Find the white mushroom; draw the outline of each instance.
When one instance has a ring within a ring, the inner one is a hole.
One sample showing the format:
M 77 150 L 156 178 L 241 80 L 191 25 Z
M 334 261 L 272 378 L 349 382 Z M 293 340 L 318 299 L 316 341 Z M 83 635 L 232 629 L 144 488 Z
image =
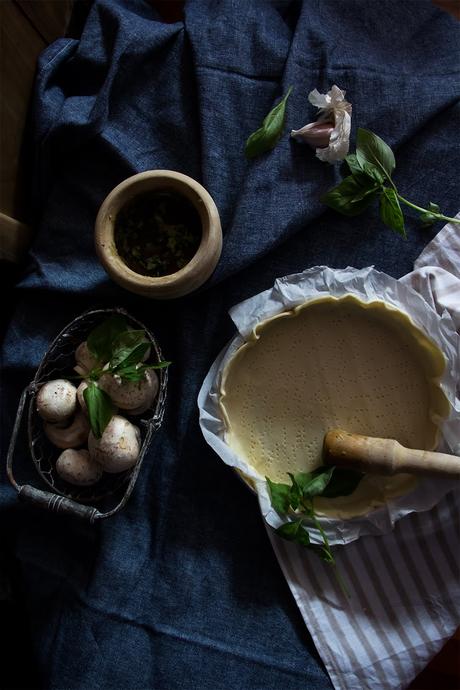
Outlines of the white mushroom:
M 142 414 L 152 406 L 154 401 L 157 396 L 159 387 L 159 382 L 158 377 L 155 371 L 151 370 L 147 370 L 146 374 L 149 380 L 150 385 L 148 389 L 148 394 L 146 392 L 143 404 L 135 408 L 129 410 L 129 414 L 134 416 Z
M 52 422 L 63 422 L 69 418 L 75 411 L 76 407 L 76 387 L 71 383 L 64 379 L 58 379 L 47 382 L 43 385 L 38 392 L 36 401 L 38 414 L 47 421 Z
M 96 483 L 101 477 L 103 473 L 102 467 L 97 463 L 91 460 L 89 453 L 86 449 L 77 450 L 71 449 L 66 449 L 61 453 L 56 462 L 56 469 L 61 478 L 72 484 L 80 486 L 88 486 Z
M 110 397 L 115 405 L 124 410 L 129 411 L 139 409 L 143 411 L 151 406 L 158 392 L 159 384 L 158 377 L 154 370 L 148 369 L 140 381 L 126 381 L 115 375 L 105 374 L 99 379 L 99 385 Z
M 74 369 L 77 373 L 83 376 L 87 374 L 99 364 L 100 364 L 97 358 L 91 353 L 89 349 L 86 341 L 83 341 L 77 348 L 75 353 L 76 365 Z
M 154 394 L 151 399 L 146 400 L 143 405 L 133 409 L 127 410 L 125 411 L 131 416 L 137 416 L 142 414 L 145 412 L 151 407 L 154 400 L 156 396 Z
M 106 472 L 113 473 L 121 472 L 135 465 L 140 451 L 141 440 L 139 429 L 124 418 L 118 415 L 114 415 L 104 431 L 100 439 L 96 439 L 91 431 L 88 441 L 89 450 L 91 458 L 102 465 L 103 468 Z
M 68 426 L 64 426 L 49 423 L 45 423 L 44 430 L 46 435 L 52 444 L 59 448 L 63 449 L 76 448 L 83 445 L 87 439 L 89 431 L 89 422 L 85 415 L 79 410 Z
M 86 381 L 82 381 L 77 389 L 77 399 L 80 407 L 83 413 L 87 416 L 88 416 L 88 412 L 86 404 L 84 397 L 84 392 L 88 386 L 88 384 Z

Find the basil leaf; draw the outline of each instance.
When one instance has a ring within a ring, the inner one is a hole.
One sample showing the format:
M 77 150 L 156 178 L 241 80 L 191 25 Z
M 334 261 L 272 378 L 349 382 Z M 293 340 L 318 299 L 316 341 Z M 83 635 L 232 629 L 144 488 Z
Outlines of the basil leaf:
M 117 368 L 116 372 L 122 379 L 132 381 L 139 381 L 143 379 L 146 371 L 150 369 L 162 369 L 167 367 L 172 363 L 167 361 L 162 361 L 156 364 L 143 365 L 139 366 L 138 364 L 127 364 L 124 362 Z
M 128 348 L 118 351 L 111 361 L 110 365 L 113 373 L 118 373 L 119 369 L 138 364 L 142 361 L 144 356 L 150 347 L 149 343 L 144 342 L 136 346 L 131 350 Z
M 363 473 L 353 470 L 346 469 L 333 466 L 333 472 L 329 482 L 321 494 L 322 497 L 333 498 L 340 496 L 347 496 L 354 492 L 364 475 Z
M 396 166 L 394 154 L 391 149 L 382 139 L 372 132 L 366 129 L 358 128 L 356 154 L 358 162 L 363 166 L 366 162 L 374 165 L 387 177 L 391 180 L 391 175 Z
M 301 494 L 303 492 L 303 488 L 310 483 L 314 475 L 311 473 L 297 473 L 294 475 L 290 475 L 292 481 L 299 489 Z
M 305 500 L 321 494 L 322 495 L 328 484 L 332 476 L 334 470 L 333 466 L 326 469 L 317 470 L 312 478 L 302 488 L 302 496 Z
M 282 525 L 276 529 L 276 533 L 283 538 L 289 541 L 295 542 L 303 546 L 310 546 L 310 540 L 308 532 L 302 526 L 301 520 L 294 522 L 289 522 Z
M 362 167 L 356 155 L 357 154 L 350 154 L 345 157 L 345 163 L 348 169 L 351 174 L 362 172 Z
M 114 352 L 124 347 L 128 347 L 132 348 L 143 342 L 146 342 L 146 335 L 144 330 L 132 330 L 126 329 L 126 330 L 118 334 L 114 341 L 113 346 Z
M 368 162 L 360 162 L 356 154 L 350 154 L 345 158 L 344 167 L 349 170 L 351 174 L 355 175 L 356 174 L 363 173 L 380 185 L 382 185 L 384 181 L 384 177 L 380 170 L 374 165 Z
M 103 322 L 91 331 L 87 338 L 87 346 L 91 353 L 101 362 L 106 362 L 111 358 L 113 342 L 120 333 L 127 330 L 127 324 L 125 318 L 120 315 L 114 315 Z
M 280 514 L 285 514 L 289 511 L 291 488 L 289 485 L 285 484 L 272 482 L 267 476 L 266 479 L 269 490 L 272 507 Z
M 368 207 L 375 198 L 378 191 L 379 185 L 365 174 L 361 172 L 348 176 L 336 187 L 331 190 L 321 197 L 321 202 L 333 209 L 347 216 L 355 216 L 359 214 Z
M 380 197 L 380 215 L 383 222 L 393 230 L 404 237 L 406 237 L 406 233 L 404 223 L 404 219 L 397 195 L 394 189 L 384 188 Z
M 126 381 L 138 382 L 144 379 L 145 372 L 145 368 L 134 365 L 130 365 L 125 367 L 121 366 L 117 371 L 117 376 Z
M 432 202 L 428 203 L 428 209 L 424 212 L 420 213 L 419 217 L 422 222 L 423 226 L 426 227 L 431 225 L 439 219 L 435 214 L 441 213 L 439 205 Z
M 128 331 L 118 334 L 112 345 L 112 355 L 110 361 L 111 368 L 115 370 L 121 363 L 125 362 L 130 356 L 130 363 L 137 363 L 141 361 L 143 356 L 150 346 L 146 339 L 145 332 L 141 330 Z M 131 359 L 137 357 L 137 359 Z
M 306 481 L 302 478 L 309 476 L 311 476 L 306 473 L 300 473 L 295 475 L 291 473 L 288 473 L 292 483 L 290 498 L 291 506 L 295 511 L 301 503 L 302 499 L 302 481 Z
M 363 166 L 362 171 L 365 174 L 371 179 L 375 181 L 379 185 L 383 185 L 384 181 L 384 177 L 378 168 L 374 165 L 366 162 Z
M 304 496 L 304 490 L 311 482 L 315 478 L 315 473 L 298 473 L 294 475 L 290 474 L 291 480 L 293 486 L 291 492 L 291 506 L 296 510 L 300 505 L 303 513 L 309 516 L 313 515 L 313 507 L 307 495 Z M 293 495 L 295 498 L 295 506 L 292 499 Z
M 96 438 L 100 438 L 115 412 L 115 408 L 110 397 L 101 389 L 94 382 L 90 382 L 83 393 L 84 399 L 87 407 L 89 420 L 92 432 Z
M 292 85 L 283 98 L 268 114 L 263 121 L 262 126 L 248 137 L 245 147 L 245 153 L 247 158 L 253 158 L 275 147 L 282 134 L 285 120 L 285 113 L 287 100 L 292 90 Z

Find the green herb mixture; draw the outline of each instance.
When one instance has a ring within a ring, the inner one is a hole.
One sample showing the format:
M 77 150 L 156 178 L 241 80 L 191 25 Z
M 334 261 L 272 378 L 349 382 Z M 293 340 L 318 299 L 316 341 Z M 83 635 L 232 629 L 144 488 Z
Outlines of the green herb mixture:
M 119 254 L 128 267 L 139 274 L 154 277 L 158 277 L 175 273 L 186 265 L 196 253 L 201 241 L 201 222 L 199 214 L 191 202 L 183 195 L 162 190 L 141 193 L 124 206 L 116 216 L 114 234 L 116 247 Z

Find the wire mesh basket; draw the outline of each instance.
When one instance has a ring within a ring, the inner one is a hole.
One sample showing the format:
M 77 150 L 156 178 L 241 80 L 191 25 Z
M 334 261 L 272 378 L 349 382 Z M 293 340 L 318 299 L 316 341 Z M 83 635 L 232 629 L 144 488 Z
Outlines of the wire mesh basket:
M 141 448 L 136 464 L 128 470 L 116 474 L 104 473 L 99 481 L 91 486 L 74 486 L 63 480 L 56 471 L 56 461 L 62 451 L 51 444 L 44 432 L 43 421 L 36 410 L 36 395 L 44 383 L 53 379 L 74 376 L 75 350 L 94 328 L 110 316 L 119 315 L 124 317 L 129 327 L 144 331 L 151 346 L 150 359 L 152 363 L 163 361 L 163 357 L 158 343 L 154 336 L 144 325 L 121 308 L 89 310 L 75 319 L 60 332 L 41 361 L 34 378 L 21 395 L 7 457 L 7 474 L 20 499 L 28 501 L 51 511 L 72 514 L 93 522 L 114 515 L 126 504 L 137 480 L 143 460 L 153 436 L 161 426 L 165 407 L 168 374 L 166 368 L 158 369 L 159 385 L 158 394 L 150 409 L 145 412 L 142 418 L 124 415 L 141 429 Z M 13 465 L 16 448 L 26 409 L 27 414 L 28 451 L 38 473 L 45 484 L 44 490 L 27 483 L 21 484 L 14 478 Z

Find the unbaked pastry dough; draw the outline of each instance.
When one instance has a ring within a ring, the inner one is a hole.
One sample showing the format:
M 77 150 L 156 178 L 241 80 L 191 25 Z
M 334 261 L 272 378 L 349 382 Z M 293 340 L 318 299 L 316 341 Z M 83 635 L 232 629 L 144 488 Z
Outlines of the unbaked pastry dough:
M 261 475 L 276 481 L 288 482 L 287 472 L 309 471 L 322 464 L 321 455 L 324 436 L 329 429 L 337 427 L 352 432 L 373 436 L 393 438 L 411 448 L 432 449 L 437 445 L 439 421 L 449 413 L 449 404 L 440 387 L 439 380 L 445 366 L 445 358 L 437 346 L 414 325 L 408 316 L 383 302 L 364 303 L 351 295 L 341 298 L 328 297 L 312 301 L 268 319 L 257 326 L 246 343 L 239 348 L 223 371 L 220 395 L 220 406 L 226 426 L 226 443 Z M 389 498 L 404 494 L 415 485 L 416 479 L 408 475 L 389 477 L 366 475 L 352 496 L 333 499 L 315 499 L 315 509 L 330 516 L 345 518 L 364 514 L 381 505 Z

